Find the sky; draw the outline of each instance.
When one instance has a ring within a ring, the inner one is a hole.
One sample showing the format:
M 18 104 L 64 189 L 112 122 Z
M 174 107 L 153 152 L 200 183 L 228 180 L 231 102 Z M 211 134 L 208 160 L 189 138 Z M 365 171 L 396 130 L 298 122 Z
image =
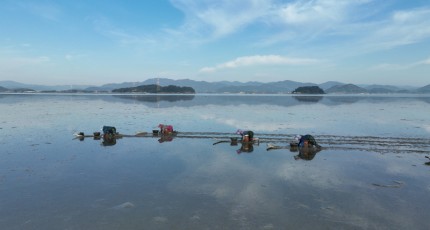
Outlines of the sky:
M 430 0 L 422 0 L 256 0 L 121 0 L 0 0 L 0 80 L 10 80 L 32 84 L 57 85 L 67 84 L 84 85 L 100 85 L 108 83 L 135 82 L 153 78 L 188 79 L 211 82 L 220 81 L 249 81 L 270 82 L 288 80 L 321 84 L 328 81 L 339 81 L 344 83 L 422 86 L 430 84 Z

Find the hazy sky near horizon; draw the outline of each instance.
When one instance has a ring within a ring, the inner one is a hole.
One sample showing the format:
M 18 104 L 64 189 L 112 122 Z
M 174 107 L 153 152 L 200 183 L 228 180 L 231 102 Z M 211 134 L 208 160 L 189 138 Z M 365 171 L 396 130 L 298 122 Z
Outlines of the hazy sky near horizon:
M 127 0 L 121 1 L 103 0 L 1 0 L 0 5 L 0 80 L 12 80 L 26 83 L 51 85 L 66 84 L 85 84 L 100 85 L 105 83 L 134 82 L 156 77 L 210 81 L 258 81 L 263 82 L 289 80 L 304 82 L 322 83 L 328 81 L 337 81 L 356 84 L 381 84 L 423 86 L 430 83 L 430 0 L 407 1 L 403 0 L 286 0 Z

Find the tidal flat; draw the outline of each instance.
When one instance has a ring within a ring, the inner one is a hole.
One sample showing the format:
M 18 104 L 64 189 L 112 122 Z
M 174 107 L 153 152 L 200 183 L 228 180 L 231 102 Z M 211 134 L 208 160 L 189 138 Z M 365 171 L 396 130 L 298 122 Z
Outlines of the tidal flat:
M 329 95 L 313 96 L 267 95 L 96 95 L 0 94 L 0 226 L 5 229 L 331 229 L 430 229 L 430 179 L 430 166 L 426 165 L 430 151 L 430 95 Z M 78 131 L 89 135 L 105 126 L 115 126 L 119 133 L 132 136 L 137 133 L 148 133 L 143 136 L 118 138 L 113 145 L 104 145 L 102 140 L 89 137 L 79 139 L 74 136 Z M 312 134 L 323 149 L 310 156 L 287 148 L 295 134 Z M 259 142 L 246 147 L 229 143 L 230 137 L 237 137 L 236 129 L 253 130 Z M 152 135 L 158 124 L 172 124 L 178 134 L 170 139 Z M 272 144 L 283 148 L 267 150 Z

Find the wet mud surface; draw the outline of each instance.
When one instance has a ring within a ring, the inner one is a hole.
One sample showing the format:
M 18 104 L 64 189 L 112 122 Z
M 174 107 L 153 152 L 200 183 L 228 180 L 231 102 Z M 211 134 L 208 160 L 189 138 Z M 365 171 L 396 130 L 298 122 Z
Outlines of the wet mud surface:
M 430 139 L 426 138 L 412 137 L 414 138 L 400 137 L 387 137 L 365 136 L 348 136 L 326 135 L 314 135 L 314 137 L 318 143 L 325 149 L 340 150 L 358 150 L 382 153 L 386 153 L 390 152 L 395 153 L 417 153 L 430 154 Z M 229 142 L 230 138 L 235 136 L 230 133 L 214 132 L 178 132 L 175 138 L 209 139 L 214 139 L 214 141 L 220 141 Z M 258 139 L 259 143 L 274 143 L 278 146 L 285 148 L 288 148 L 290 141 L 294 139 L 295 134 L 280 134 L 256 133 L 255 135 Z

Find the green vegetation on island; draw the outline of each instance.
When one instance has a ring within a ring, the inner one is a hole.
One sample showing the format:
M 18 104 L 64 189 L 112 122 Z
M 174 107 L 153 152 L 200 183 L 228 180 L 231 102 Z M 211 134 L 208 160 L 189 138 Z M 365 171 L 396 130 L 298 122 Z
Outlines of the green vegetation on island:
M 304 87 L 299 87 L 295 89 L 292 93 L 295 94 L 325 94 L 324 90 L 317 86 L 302 86 Z
M 195 90 L 191 87 L 184 87 L 172 85 L 166 86 L 162 86 L 154 84 L 149 84 L 151 85 L 143 85 L 135 87 L 130 87 L 115 89 L 111 91 L 114 93 L 148 93 L 155 94 L 159 93 L 174 94 L 195 94 Z

